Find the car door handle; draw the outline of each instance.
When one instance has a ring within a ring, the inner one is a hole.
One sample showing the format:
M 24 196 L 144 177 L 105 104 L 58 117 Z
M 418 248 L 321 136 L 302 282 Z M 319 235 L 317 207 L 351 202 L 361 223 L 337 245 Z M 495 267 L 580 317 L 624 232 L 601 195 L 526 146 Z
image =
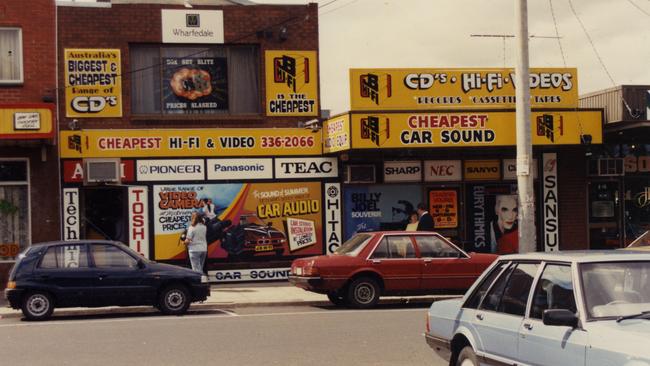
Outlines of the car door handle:
M 483 314 L 476 314 L 476 317 L 477 319 L 482 321 L 484 318 Z
M 102 280 L 107 277 L 107 274 L 103 273 L 99 274 L 98 275 L 98 279 L 101 280 Z
M 523 326 L 526 330 L 532 330 L 533 328 L 532 324 L 528 323 L 524 323 Z
M 432 258 L 425 258 L 423 259 L 424 263 L 430 263 L 432 262 Z
M 52 278 L 48 275 L 42 275 L 38 277 L 42 280 L 46 280 Z
M 377 259 L 373 259 L 372 262 L 374 264 L 380 264 L 381 262 L 381 260 Z

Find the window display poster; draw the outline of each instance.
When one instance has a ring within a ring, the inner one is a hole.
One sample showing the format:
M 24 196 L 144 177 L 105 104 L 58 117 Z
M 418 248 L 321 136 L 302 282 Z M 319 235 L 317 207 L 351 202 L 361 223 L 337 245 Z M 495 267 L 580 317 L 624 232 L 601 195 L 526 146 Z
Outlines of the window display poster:
M 372 186 L 348 186 L 344 189 L 345 215 L 345 235 L 343 239 L 347 240 L 357 232 L 387 230 L 404 230 L 408 222 L 409 213 L 415 212 L 416 205 L 423 200 L 421 187 L 417 185 L 374 185 Z
M 167 113 L 198 113 L 207 111 L 228 110 L 228 92 L 227 61 L 224 57 L 186 58 L 163 58 L 163 110 Z
M 429 211 L 434 220 L 434 225 L 435 229 L 439 229 L 458 228 L 458 205 L 457 190 L 429 190 Z
M 518 252 L 518 212 L 519 206 L 516 185 L 503 184 L 499 185 L 486 185 L 478 184 L 467 186 L 466 198 L 467 206 L 467 221 L 469 245 L 468 250 L 470 251 L 506 254 Z
M 206 216 L 206 239 L 208 243 L 208 258 L 231 262 L 255 260 L 271 260 L 286 256 L 301 256 L 323 254 L 322 221 L 322 191 L 320 182 L 307 183 L 253 183 L 158 185 L 153 190 L 155 249 L 155 258 L 159 260 L 186 259 L 186 247 L 180 240 L 180 236 L 189 225 L 192 213 L 197 211 Z

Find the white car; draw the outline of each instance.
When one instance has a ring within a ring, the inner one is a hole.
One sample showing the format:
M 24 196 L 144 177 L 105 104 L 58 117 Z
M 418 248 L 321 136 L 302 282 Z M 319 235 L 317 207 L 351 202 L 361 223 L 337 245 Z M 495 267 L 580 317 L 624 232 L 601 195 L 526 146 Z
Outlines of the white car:
M 428 312 L 425 339 L 437 355 L 448 361 L 450 365 L 468 366 L 489 365 L 530 365 L 569 366 L 586 365 L 633 366 L 650 365 L 650 252 L 609 250 L 521 254 L 502 256 L 489 267 L 461 299 L 446 300 L 433 303 Z

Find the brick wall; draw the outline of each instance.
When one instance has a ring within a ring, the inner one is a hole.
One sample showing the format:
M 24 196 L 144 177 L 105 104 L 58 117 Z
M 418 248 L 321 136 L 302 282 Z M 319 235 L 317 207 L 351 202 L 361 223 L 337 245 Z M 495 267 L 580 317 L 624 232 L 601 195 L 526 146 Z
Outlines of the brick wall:
M 0 103 L 11 103 L 42 102 L 42 97 L 46 95 L 54 97 L 56 84 L 55 22 L 54 13 L 55 9 L 54 0 L 30 0 L 24 3 L 14 0 L 0 0 L 0 27 L 18 27 L 22 29 L 23 49 L 24 84 L 15 86 L 0 86 Z
M 58 7 L 59 17 L 58 32 L 59 36 L 58 55 L 61 64 L 64 59 L 64 48 L 115 48 L 121 50 L 122 71 L 125 76 L 122 80 L 123 118 L 84 119 L 84 128 L 154 128 L 159 127 L 174 128 L 219 127 L 295 127 L 298 121 L 303 121 L 306 117 L 276 117 L 268 118 L 264 116 L 264 100 L 265 96 L 264 81 L 264 51 L 288 49 L 299 50 L 318 50 L 318 35 L 317 4 L 301 5 L 290 5 L 230 6 L 212 7 L 194 6 L 198 10 L 224 10 L 225 44 L 252 44 L 260 46 L 260 104 L 262 113 L 258 116 L 246 117 L 230 117 L 216 116 L 212 118 L 198 120 L 170 120 L 170 116 L 165 116 L 164 120 L 141 121 L 131 121 L 130 114 L 131 106 L 130 93 L 131 83 L 128 74 L 130 70 L 129 44 L 136 43 L 162 44 L 161 21 L 161 9 L 185 9 L 181 6 L 142 4 L 115 4 L 110 8 L 68 7 Z M 68 121 L 65 117 L 65 105 L 60 103 L 61 128 L 66 130 Z M 287 26 L 288 40 L 279 41 L 278 35 L 281 25 Z M 267 29 L 273 34 L 269 37 L 258 37 L 257 30 Z M 64 70 L 60 66 L 57 74 L 63 86 Z M 61 89 L 59 96 L 64 101 L 64 93 Z

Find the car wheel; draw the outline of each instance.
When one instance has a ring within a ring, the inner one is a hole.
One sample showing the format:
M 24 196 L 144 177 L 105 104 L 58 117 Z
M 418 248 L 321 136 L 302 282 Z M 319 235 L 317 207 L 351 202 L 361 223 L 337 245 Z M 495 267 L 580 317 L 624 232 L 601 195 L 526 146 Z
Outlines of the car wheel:
M 328 298 L 334 305 L 338 306 L 342 306 L 346 304 L 345 298 L 342 296 L 337 293 L 339 292 L 330 292 L 326 294 Z
M 479 366 L 478 359 L 471 346 L 465 346 L 461 351 L 456 362 L 456 366 Z
M 352 281 L 348 288 L 347 300 L 350 305 L 357 308 L 369 308 L 374 306 L 378 302 L 380 294 L 380 288 L 376 280 L 369 277 L 361 277 Z
M 186 312 L 190 305 L 189 293 L 185 286 L 179 285 L 173 285 L 168 287 L 167 287 L 160 292 L 158 304 L 159 309 L 165 314 L 170 315 L 180 315 Z
M 39 291 L 27 293 L 23 299 L 22 307 L 22 311 L 25 317 L 29 320 L 35 321 L 40 320 L 44 320 L 50 317 L 54 309 L 52 298 L 48 293 Z

